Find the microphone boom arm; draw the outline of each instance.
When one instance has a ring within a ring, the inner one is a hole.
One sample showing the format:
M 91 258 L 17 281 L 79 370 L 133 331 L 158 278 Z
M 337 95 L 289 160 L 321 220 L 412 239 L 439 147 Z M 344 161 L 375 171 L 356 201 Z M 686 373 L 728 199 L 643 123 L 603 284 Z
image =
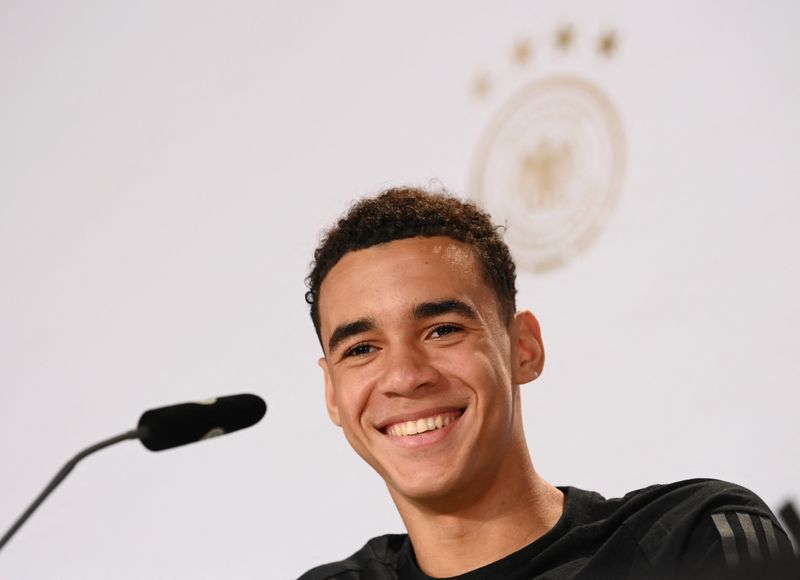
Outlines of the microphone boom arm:
M 3 547 L 39 506 L 66 477 L 82 459 L 95 452 L 112 445 L 125 440 L 139 438 L 140 433 L 138 429 L 134 429 L 100 442 L 85 449 L 77 454 L 67 462 L 32 503 L 3 536 L 0 540 L 0 549 L 4 548 Z

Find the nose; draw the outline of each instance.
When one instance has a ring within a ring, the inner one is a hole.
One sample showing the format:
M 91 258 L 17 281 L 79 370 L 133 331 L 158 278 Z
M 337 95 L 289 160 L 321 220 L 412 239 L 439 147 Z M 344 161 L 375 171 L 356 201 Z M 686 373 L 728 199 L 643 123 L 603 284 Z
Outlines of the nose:
M 429 354 L 424 348 L 414 345 L 394 345 L 387 350 L 391 351 L 384 357 L 385 367 L 382 371 L 381 389 L 387 396 L 412 396 L 419 390 L 436 384 L 440 378 L 440 374 Z

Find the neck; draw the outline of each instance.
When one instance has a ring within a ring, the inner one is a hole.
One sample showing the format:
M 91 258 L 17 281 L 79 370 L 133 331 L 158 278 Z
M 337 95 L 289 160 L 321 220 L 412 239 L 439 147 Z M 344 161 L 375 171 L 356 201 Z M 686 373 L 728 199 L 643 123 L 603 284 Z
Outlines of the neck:
M 563 511 L 563 494 L 535 472 L 523 440 L 524 457 L 510 457 L 514 477 L 497 477 L 482 488 L 478 496 L 454 500 L 451 496 L 442 501 L 418 502 L 392 494 L 410 537 L 419 566 L 427 574 L 434 577 L 455 576 L 500 560 L 534 541 L 546 533 L 556 524 Z

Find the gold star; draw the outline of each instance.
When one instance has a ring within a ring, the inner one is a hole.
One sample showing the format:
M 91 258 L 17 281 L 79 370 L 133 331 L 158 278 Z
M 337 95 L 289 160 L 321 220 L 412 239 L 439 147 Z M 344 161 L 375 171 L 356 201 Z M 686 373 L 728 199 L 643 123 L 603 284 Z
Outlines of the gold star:
M 522 66 L 526 65 L 532 56 L 533 50 L 531 42 L 527 39 L 517 43 L 514 47 L 513 55 L 513 59 L 517 65 Z
M 609 31 L 601 36 L 598 42 L 598 52 L 606 57 L 611 57 L 617 48 L 617 37 L 615 31 Z
M 574 40 L 573 35 L 573 30 L 571 25 L 566 25 L 557 31 L 556 40 L 556 46 L 561 50 L 565 52 L 570 48 Z
M 472 88 L 473 95 L 481 99 L 485 98 L 491 90 L 491 80 L 488 74 L 484 73 L 479 76 L 474 80 Z

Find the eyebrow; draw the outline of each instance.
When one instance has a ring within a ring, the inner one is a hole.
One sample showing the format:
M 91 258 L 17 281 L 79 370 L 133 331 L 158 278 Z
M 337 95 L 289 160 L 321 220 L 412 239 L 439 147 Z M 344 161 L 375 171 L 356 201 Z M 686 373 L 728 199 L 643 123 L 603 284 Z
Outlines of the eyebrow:
M 459 314 L 473 320 L 478 320 L 479 316 L 474 308 L 461 300 L 453 299 L 440 300 L 442 301 L 425 302 L 421 303 L 414 308 L 412 312 L 412 317 L 416 319 L 424 319 L 452 313 Z
M 340 325 L 334 330 L 328 342 L 328 350 L 331 354 L 341 342 L 355 335 L 374 329 L 376 326 L 373 320 L 367 318 L 363 318 L 351 322 Z

